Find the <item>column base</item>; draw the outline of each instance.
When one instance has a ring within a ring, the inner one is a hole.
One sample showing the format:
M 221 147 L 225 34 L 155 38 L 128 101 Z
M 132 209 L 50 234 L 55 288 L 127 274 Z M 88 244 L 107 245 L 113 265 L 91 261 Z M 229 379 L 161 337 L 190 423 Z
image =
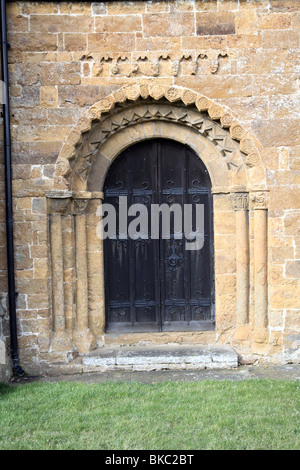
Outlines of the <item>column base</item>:
M 91 332 L 89 328 L 82 330 L 75 329 L 73 335 L 73 340 L 80 354 L 85 354 L 96 347 L 96 340 L 94 336 Z
M 269 332 L 267 328 L 261 328 L 255 327 L 252 334 L 252 339 L 255 343 L 260 344 L 267 344 L 269 341 Z
M 54 357 L 59 361 L 67 362 L 72 359 L 76 356 L 76 349 L 67 333 L 64 331 L 59 332 L 54 332 L 51 343 L 50 351 L 50 355 Z
M 233 336 L 235 340 L 240 341 L 248 341 L 250 340 L 251 328 L 249 324 L 238 324 L 236 327 L 235 331 Z

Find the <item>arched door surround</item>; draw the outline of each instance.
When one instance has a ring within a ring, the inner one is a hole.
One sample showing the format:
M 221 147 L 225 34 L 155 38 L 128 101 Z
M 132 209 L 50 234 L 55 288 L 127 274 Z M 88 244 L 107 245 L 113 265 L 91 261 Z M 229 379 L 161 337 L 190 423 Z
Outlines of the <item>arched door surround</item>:
M 71 352 L 73 345 L 83 354 L 92 348 L 103 337 L 105 326 L 105 303 L 102 242 L 95 235 L 98 221 L 95 216 L 97 207 L 102 201 L 105 178 L 112 163 L 124 150 L 136 143 L 152 139 L 167 139 L 179 142 L 193 150 L 207 168 L 212 186 L 215 242 L 214 253 L 216 339 L 221 338 L 225 341 L 241 327 L 246 329 L 249 322 L 257 328 L 264 329 L 267 324 L 267 195 L 264 170 L 259 153 L 260 143 L 237 122 L 232 113 L 206 97 L 188 89 L 157 84 L 151 87 L 147 85 L 125 87 L 101 100 L 88 110 L 70 133 L 62 147 L 57 160 L 53 190 L 47 193 L 51 244 L 53 337 L 52 346 Z M 249 225 L 253 224 L 254 240 L 250 245 Z M 68 273 L 72 273 L 71 282 L 67 282 Z M 254 295 L 250 303 L 250 290 Z

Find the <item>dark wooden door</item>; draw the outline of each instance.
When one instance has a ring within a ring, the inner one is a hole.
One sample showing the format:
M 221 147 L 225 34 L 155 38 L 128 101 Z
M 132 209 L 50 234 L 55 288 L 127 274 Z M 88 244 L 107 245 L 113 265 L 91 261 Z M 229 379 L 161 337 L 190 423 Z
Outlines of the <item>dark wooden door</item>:
M 116 239 L 104 239 L 104 256 L 106 311 L 106 332 L 175 331 L 214 329 L 214 294 L 212 208 L 211 185 L 207 170 L 197 155 L 188 147 L 171 140 L 158 139 L 149 141 L 144 141 L 129 148 L 120 155 L 111 166 L 106 179 L 104 190 L 105 202 L 115 206 L 117 223 Z M 178 203 L 182 209 L 182 228 L 184 228 L 184 204 L 202 204 L 204 208 L 204 246 L 199 250 L 187 250 L 187 243 L 191 242 L 185 238 L 184 233 L 179 239 L 179 232 L 175 232 L 174 219 L 171 220 L 169 237 L 163 239 L 161 227 L 159 238 L 154 237 L 151 227 L 151 210 L 154 204 L 171 206 Z M 133 204 L 143 204 L 147 213 L 148 227 L 144 226 L 144 233 L 139 237 L 133 240 L 124 229 L 124 222 L 127 230 L 136 216 L 128 216 L 127 223 L 123 221 L 119 228 L 119 216 Z M 127 196 L 127 207 L 124 207 L 124 196 Z

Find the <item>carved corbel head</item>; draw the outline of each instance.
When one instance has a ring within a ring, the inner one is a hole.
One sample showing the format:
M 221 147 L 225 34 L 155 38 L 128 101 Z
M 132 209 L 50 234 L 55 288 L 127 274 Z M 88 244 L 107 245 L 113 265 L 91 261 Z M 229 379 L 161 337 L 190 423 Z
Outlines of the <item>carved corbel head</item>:
M 160 68 L 159 61 L 160 60 L 156 59 L 151 62 L 151 75 L 154 76 L 159 76 Z
M 120 68 L 117 62 L 116 62 L 112 64 L 111 69 L 111 73 L 114 75 L 116 75 L 120 73 Z
M 180 64 L 179 60 L 173 60 L 175 61 L 171 62 L 171 73 L 173 76 L 177 76 L 179 72 Z
M 198 57 L 200 58 L 204 58 L 209 59 L 210 63 L 210 69 L 209 67 L 211 73 L 214 74 L 218 71 L 219 67 L 219 57 L 223 57 L 228 56 L 226 52 L 222 51 L 206 51 L 204 52 L 199 54 Z
M 133 75 L 137 74 L 139 71 L 139 66 L 138 62 L 135 62 L 131 63 L 131 64 L 129 76 Z

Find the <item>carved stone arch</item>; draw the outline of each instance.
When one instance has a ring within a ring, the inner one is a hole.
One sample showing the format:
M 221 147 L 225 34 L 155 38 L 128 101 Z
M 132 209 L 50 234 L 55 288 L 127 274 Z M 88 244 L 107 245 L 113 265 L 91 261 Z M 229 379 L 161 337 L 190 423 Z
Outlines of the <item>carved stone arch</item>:
M 239 328 L 249 328 L 251 323 L 263 330 L 267 324 L 267 196 L 264 170 L 258 149 L 260 145 L 253 136 L 240 125 L 232 113 L 201 94 L 186 88 L 156 84 L 150 87 L 146 85 L 125 87 L 101 100 L 90 108 L 74 127 L 61 148 L 56 164 L 54 179 L 54 190 L 47 194 L 51 237 L 50 249 L 52 272 L 54 334 L 52 343 L 54 352 L 56 343 L 68 357 L 73 348 L 69 340 L 83 355 L 95 346 L 95 339 L 102 339 L 105 326 L 102 242 L 95 236 L 97 223 L 96 210 L 103 197 L 101 191 L 107 170 L 114 159 L 123 150 L 138 141 L 153 138 L 166 138 L 175 140 L 190 146 L 203 161 L 207 168 L 212 182 L 214 197 L 214 221 L 215 233 L 219 235 L 219 247 L 216 251 L 215 261 L 216 285 L 216 340 L 230 338 L 224 332 L 231 331 L 247 336 L 244 329 L 239 333 Z M 235 290 L 230 294 L 224 293 L 229 273 Z M 252 212 L 254 243 L 250 245 L 249 211 Z M 71 267 L 75 273 L 75 283 L 64 282 Z M 250 284 L 254 292 L 254 313 L 250 313 Z M 67 244 L 63 242 L 67 227 L 73 235 Z M 249 276 L 250 257 L 254 262 L 252 281 Z M 231 250 L 227 243 L 233 241 L 234 245 Z
M 239 187 L 245 190 L 247 185 L 246 176 L 243 166 L 236 172 L 228 172 L 227 164 L 225 160 L 216 149 L 213 144 L 193 129 L 189 127 L 184 127 L 175 122 L 161 121 L 138 123 L 127 128 L 120 130 L 117 135 L 110 136 L 100 147 L 93 164 L 91 173 L 86 186 L 86 182 L 81 180 L 75 172 L 75 178 L 72 184 L 78 189 L 82 184 L 82 189 L 90 191 L 102 191 L 107 171 L 112 162 L 121 152 L 135 143 L 150 139 L 159 138 L 174 140 L 192 148 L 201 159 L 207 168 L 212 183 L 213 191 L 217 191 L 226 190 L 234 185 Z
M 187 132 L 193 131 L 198 134 L 200 141 L 202 136 L 212 143 L 215 148 L 223 158 L 229 173 L 227 180 L 230 185 L 239 186 L 243 189 L 265 189 L 265 173 L 254 137 L 238 123 L 232 113 L 206 97 L 189 89 L 173 86 L 154 85 L 153 87 L 135 85 L 128 87 L 124 87 L 92 106 L 79 121 L 69 135 L 62 147 L 56 163 L 55 176 L 55 188 L 59 189 L 80 190 L 86 190 L 88 186 L 88 179 L 92 166 L 101 153 L 101 148 L 113 134 L 115 140 L 120 132 L 124 135 L 123 129 L 131 129 L 131 135 L 134 127 L 140 124 L 144 125 L 149 122 L 168 122 L 185 128 Z M 127 145 L 131 144 L 127 139 Z

